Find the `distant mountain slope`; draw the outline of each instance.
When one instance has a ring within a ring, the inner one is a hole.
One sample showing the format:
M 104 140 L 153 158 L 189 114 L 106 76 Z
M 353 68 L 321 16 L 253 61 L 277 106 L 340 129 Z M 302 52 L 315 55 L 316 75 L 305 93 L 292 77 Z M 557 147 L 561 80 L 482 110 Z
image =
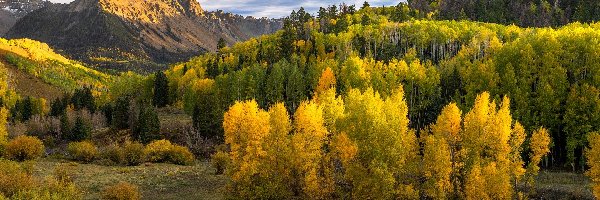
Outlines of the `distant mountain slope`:
M 35 10 L 43 7 L 51 3 L 44 0 L 0 0 L 0 36 L 4 35 L 7 32 L 13 27 L 17 20 L 29 13 Z
M 281 28 L 282 22 L 264 19 L 246 18 L 236 15 L 203 11 L 199 3 L 195 0 L 77 0 L 69 4 L 54 4 L 33 12 L 21 19 L 7 34 L 7 38 L 29 38 L 45 42 L 54 47 L 62 50 L 73 58 L 84 62 L 122 70 L 131 70 L 137 67 L 142 66 L 138 71 L 147 71 L 164 68 L 165 64 L 185 60 L 199 53 L 216 50 L 217 41 L 222 38 L 231 43 L 245 40 L 260 35 L 272 33 Z
M 105 89 L 107 84 L 112 80 L 112 76 L 86 67 L 80 63 L 68 59 L 59 54 L 55 53 L 47 44 L 32 40 L 26 39 L 8 40 L 0 38 L 0 67 L 6 67 L 9 72 L 10 86 L 12 88 L 20 94 L 30 96 L 41 97 L 52 99 L 62 94 L 63 92 L 72 91 L 83 86 L 93 86 L 97 92 Z
M 16 23 L 17 19 L 17 18 L 13 16 L 11 12 L 1 9 L 0 10 L 0 35 L 2 35 L 10 30 L 11 27 Z

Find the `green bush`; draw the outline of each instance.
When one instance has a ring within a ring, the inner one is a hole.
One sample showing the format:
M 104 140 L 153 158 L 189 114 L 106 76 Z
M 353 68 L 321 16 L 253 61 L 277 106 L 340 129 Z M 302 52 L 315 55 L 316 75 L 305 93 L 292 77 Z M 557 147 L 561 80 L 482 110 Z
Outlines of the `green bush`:
M 86 141 L 82 141 L 84 142 L 73 142 L 68 144 L 67 151 L 69 155 L 72 160 L 84 162 L 88 163 L 94 161 L 97 157 L 98 159 L 98 150 L 96 146 L 90 142 Z
M 145 149 L 144 145 L 138 142 L 126 142 L 124 145 L 123 149 L 124 155 L 124 162 L 123 164 L 131 166 L 136 166 L 141 164 L 145 162 L 146 156 Z
M 146 146 L 145 151 L 148 157 L 148 161 L 158 163 L 169 163 L 181 165 L 191 165 L 195 162 L 195 158 L 193 154 L 187 148 L 173 144 L 167 140 L 158 140 L 151 143 Z
M 129 183 L 123 182 L 117 184 L 116 185 L 110 186 L 104 189 L 102 195 L 102 199 L 107 200 L 137 200 L 141 199 L 141 196 L 138 187 Z
M 41 140 L 37 139 L 36 137 L 26 136 L 20 136 L 9 142 L 6 146 L 4 154 L 7 159 L 18 161 L 32 160 L 40 158 L 44 153 L 45 149 L 44 145 Z
M 219 175 L 223 174 L 229 163 L 229 154 L 222 151 L 219 151 L 213 155 L 211 159 L 212 166 L 216 169 L 216 174 Z

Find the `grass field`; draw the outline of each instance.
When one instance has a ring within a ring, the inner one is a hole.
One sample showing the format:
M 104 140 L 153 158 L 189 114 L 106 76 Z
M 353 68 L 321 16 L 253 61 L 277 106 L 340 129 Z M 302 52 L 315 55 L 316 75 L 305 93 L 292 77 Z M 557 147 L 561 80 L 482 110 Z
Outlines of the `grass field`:
M 52 174 L 57 166 L 64 165 L 73 176 L 74 183 L 84 192 L 85 199 L 99 199 L 103 188 L 110 185 L 125 181 L 139 186 L 143 199 L 223 199 L 223 190 L 226 183 L 226 178 L 221 175 L 215 175 L 214 171 L 207 162 L 199 162 L 193 166 L 180 166 L 168 164 L 146 164 L 134 167 L 116 166 L 102 166 L 91 164 L 84 164 L 70 163 L 66 161 L 47 158 L 40 160 L 36 165 L 34 171 L 36 175 L 44 177 Z
M 191 199 L 224 199 L 225 187 L 228 178 L 222 175 L 216 175 L 209 163 L 199 161 L 193 166 L 180 166 L 168 164 L 146 164 L 134 167 L 118 166 L 103 166 L 92 164 L 81 164 L 55 159 L 46 158 L 37 162 L 34 173 L 39 176 L 46 176 L 51 175 L 57 166 L 65 166 L 73 176 L 74 182 L 84 193 L 85 199 L 99 199 L 103 188 L 110 185 L 123 181 L 139 185 L 143 199 L 179 199 L 184 200 Z M 536 191 L 529 199 L 594 199 L 590 187 L 590 181 L 583 174 L 542 171 L 536 180 Z

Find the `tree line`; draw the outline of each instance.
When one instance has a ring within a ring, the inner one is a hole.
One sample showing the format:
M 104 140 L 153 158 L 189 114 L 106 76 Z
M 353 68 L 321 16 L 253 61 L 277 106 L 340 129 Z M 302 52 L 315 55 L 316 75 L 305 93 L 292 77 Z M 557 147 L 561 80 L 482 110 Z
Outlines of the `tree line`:
M 489 91 L 492 98 L 499 101 L 502 96 L 509 96 L 513 115 L 529 133 L 540 127 L 546 127 L 552 136 L 553 146 L 544 167 L 583 170 L 586 164 L 584 153 L 587 142 L 586 135 L 599 129 L 596 114 L 598 110 L 599 64 L 596 52 L 600 52 L 598 24 L 570 24 L 559 29 L 547 28 L 525 28 L 467 21 L 444 21 L 414 20 L 398 23 L 372 9 L 363 8 L 352 14 L 346 13 L 349 24 L 347 30 L 337 33 L 324 33 L 318 18 L 303 19 L 303 34 L 299 34 L 300 27 L 295 25 L 269 36 L 264 36 L 223 48 L 217 53 L 200 56 L 175 66 L 166 72 L 171 93 L 171 102 L 182 102 L 184 108 L 191 116 L 196 112 L 195 123 L 205 134 L 222 138 L 221 122 L 224 112 L 237 101 L 255 99 L 262 109 L 267 109 L 275 103 L 283 102 L 288 112 L 293 114 L 302 101 L 313 98 L 323 73 L 326 69 L 335 76 L 336 94 L 345 95 L 352 89 L 372 88 L 383 96 L 389 95 L 397 84 L 403 84 L 409 110 L 410 127 L 419 131 L 434 122 L 444 105 L 454 102 L 464 111 L 472 105 L 477 95 L 484 91 Z M 369 15 L 370 23 L 365 25 L 361 23 L 364 15 Z

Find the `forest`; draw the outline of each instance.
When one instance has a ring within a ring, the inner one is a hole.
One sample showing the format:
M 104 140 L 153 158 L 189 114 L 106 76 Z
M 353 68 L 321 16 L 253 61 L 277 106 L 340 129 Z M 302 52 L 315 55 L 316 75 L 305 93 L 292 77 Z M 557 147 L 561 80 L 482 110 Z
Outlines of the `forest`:
M 227 176 L 226 197 L 233 199 L 520 199 L 534 196 L 535 178 L 542 169 L 586 173 L 594 183 L 600 183 L 600 42 L 600 24 L 587 13 L 596 13 L 597 6 L 582 6 L 585 1 L 492 1 L 414 0 L 391 7 L 372 7 L 366 2 L 358 8 L 344 4 L 321 8 L 315 17 L 301 8 L 285 18 L 283 30 L 229 46 L 220 41 L 218 52 L 204 54 L 174 65 L 169 70 L 143 75 L 127 72 L 110 75 L 92 70 L 69 72 L 77 63 L 66 60 L 60 66 L 70 66 L 58 72 L 91 79 L 82 87 L 75 87 L 80 83 L 55 78 L 44 66 L 12 54 L 5 56 L 8 62 L 65 89 L 65 94 L 46 103 L 44 98 L 19 97 L 6 85 L 0 85 L 4 106 L 0 111 L 0 118 L 8 120 L 8 130 L 0 130 L 0 154 L 10 159 L 12 142 L 1 137 L 20 128 L 28 135 L 37 136 L 46 146 L 59 146 L 66 141 L 73 160 L 87 162 L 104 159 L 112 164 L 138 166 L 145 162 L 191 165 L 196 158 L 210 160 L 217 173 Z M 160 112 L 179 110 L 191 118 L 191 127 L 182 131 L 160 122 Z M 100 133 L 117 142 L 111 146 L 98 148 L 95 154 L 83 150 L 97 148 L 86 141 L 98 139 Z M 17 198 L 24 193 L 0 190 L 0 195 Z M 594 194 L 600 197 L 600 186 L 594 185 Z M 28 160 L 17 156 L 12 160 Z

